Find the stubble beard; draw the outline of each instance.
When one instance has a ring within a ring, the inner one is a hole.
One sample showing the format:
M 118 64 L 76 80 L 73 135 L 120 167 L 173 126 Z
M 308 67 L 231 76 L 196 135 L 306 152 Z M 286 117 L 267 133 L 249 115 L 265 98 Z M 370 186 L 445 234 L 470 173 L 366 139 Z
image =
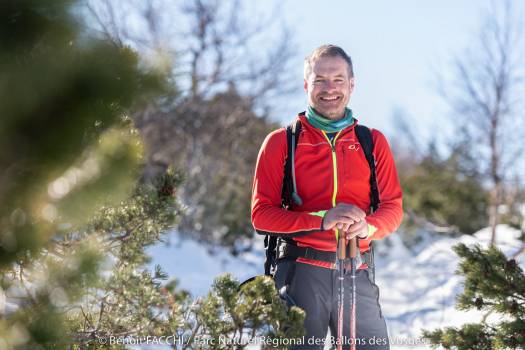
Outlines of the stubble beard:
M 340 99 L 337 104 L 332 105 L 328 104 L 321 99 L 328 94 L 324 93 L 319 93 L 313 100 L 314 104 L 313 107 L 317 112 L 326 118 L 334 121 L 341 119 L 345 116 L 345 110 L 348 103 L 348 98 L 342 93 L 335 94 L 340 97 Z
M 328 110 L 323 108 L 318 105 L 317 106 L 313 106 L 316 111 L 323 116 L 328 119 L 333 120 L 338 120 L 344 117 L 345 113 L 345 106 L 339 107 L 337 110 L 333 109 Z

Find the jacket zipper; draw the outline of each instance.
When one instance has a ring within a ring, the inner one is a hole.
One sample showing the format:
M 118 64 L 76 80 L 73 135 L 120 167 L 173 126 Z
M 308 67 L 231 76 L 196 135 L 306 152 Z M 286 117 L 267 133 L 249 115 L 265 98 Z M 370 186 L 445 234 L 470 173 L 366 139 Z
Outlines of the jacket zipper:
M 338 132 L 333 139 L 333 141 L 330 141 L 329 137 L 327 136 L 325 131 L 321 131 L 330 145 L 332 152 L 333 173 L 334 179 L 334 189 L 332 197 L 332 206 L 335 207 L 336 205 L 336 198 L 338 190 L 337 163 L 335 145 L 336 141 L 339 136 L 341 132 L 341 131 Z M 338 238 L 339 230 L 337 229 L 335 230 L 336 240 L 338 240 Z

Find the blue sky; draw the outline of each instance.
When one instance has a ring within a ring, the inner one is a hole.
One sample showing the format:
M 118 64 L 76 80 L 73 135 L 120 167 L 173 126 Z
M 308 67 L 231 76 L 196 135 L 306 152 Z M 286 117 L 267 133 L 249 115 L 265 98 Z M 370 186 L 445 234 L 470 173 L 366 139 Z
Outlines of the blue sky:
M 447 116 L 448 108 L 437 92 L 438 76 L 450 77 L 453 59 L 462 53 L 476 37 L 484 15 L 490 7 L 490 0 L 453 0 L 427 1 L 405 0 L 389 1 L 385 0 L 369 1 L 345 0 L 322 1 L 306 0 L 286 0 L 283 5 L 283 20 L 289 28 L 298 46 L 297 63 L 293 73 L 298 92 L 283 108 L 278 120 L 288 124 L 294 113 L 304 109 L 306 100 L 302 87 L 302 59 L 316 47 L 325 43 L 332 43 L 342 47 L 352 56 L 356 78 L 356 88 L 349 105 L 362 123 L 382 130 L 389 136 L 393 134 L 395 126 L 392 115 L 395 108 L 404 111 L 409 121 L 424 139 L 447 134 L 451 129 L 451 123 Z M 524 13 L 524 1 L 510 1 L 517 12 Z M 272 9 L 276 0 L 257 3 L 264 9 Z

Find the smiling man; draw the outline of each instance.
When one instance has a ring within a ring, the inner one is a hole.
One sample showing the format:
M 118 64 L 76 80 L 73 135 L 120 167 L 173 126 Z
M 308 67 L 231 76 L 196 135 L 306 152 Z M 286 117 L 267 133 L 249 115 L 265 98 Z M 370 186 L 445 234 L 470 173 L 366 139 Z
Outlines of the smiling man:
M 309 110 L 334 121 L 339 120 L 345 117 L 346 107 L 354 88 L 354 83 L 353 70 L 350 58 L 341 56 L 318 56 L 326 52 L 321 50 L 307 58 L 304 71 L 304 88 L 308 96 Z
M 277 287 L 289 303 L 301 307 L 306 313 L 305 324 L 306 332 L 305 343 L 295 349 L 321 349 L 329 327 L 333 336 L 337 334 L 338 310 L 338 276 L 335 263 L 338 235 L 343 235 L 348 240 L 358 236 L 359 250 L 365 261 L 356 268 L 356 335 L 353 341 L 358 349 L 389 349 L 387 329 L 379 304 L 379 291 L 374 282 L 370 248 L 372 240 L 379 240 L 396 230 L 402 219 L 402 194 L 390 148 L 384 136 L 377 130 L 360 126 L 352 111 L 347 106 L 355 85 L 352 61 L 342 48 L 331 45 L 322 45 L 304 60 L 304 88 L 308 97 L 308 109 L 297 116 L 294 126 L 301 127 L 294 142 L 289 142 L 291 132 L 281 128 L 269 134 L 261 147 L 257 162 L 252 192 L 252 223 L 257 233 L 278 237 L 275 282 Z M 350 277 L 344 280 L 346 294 L 343 329 L 345 349 L 353 348 L 348 339 L 350 335 Z M 286 200 L 286 164 L 291 164 L 293 181 L 292 201 Z M 366 155 L 360 140 L 365 131 L 369 135 L 371 154 Z

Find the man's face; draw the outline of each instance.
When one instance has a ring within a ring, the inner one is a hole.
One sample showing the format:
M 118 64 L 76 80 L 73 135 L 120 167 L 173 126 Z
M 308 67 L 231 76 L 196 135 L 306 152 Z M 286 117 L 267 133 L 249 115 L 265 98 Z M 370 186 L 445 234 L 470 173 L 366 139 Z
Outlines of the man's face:
M 342 58 L 337 56 L 333 57 L 320 57 L 312 66 L 312 71 L 304 81 L 304 88 L 308 96 L 309 105 L 325 117 L 333 120 L 337 120 L 343 117 L 345 110 L 354 87 L 354 78 L 349 76 L 349 72 L 347 62 Z

